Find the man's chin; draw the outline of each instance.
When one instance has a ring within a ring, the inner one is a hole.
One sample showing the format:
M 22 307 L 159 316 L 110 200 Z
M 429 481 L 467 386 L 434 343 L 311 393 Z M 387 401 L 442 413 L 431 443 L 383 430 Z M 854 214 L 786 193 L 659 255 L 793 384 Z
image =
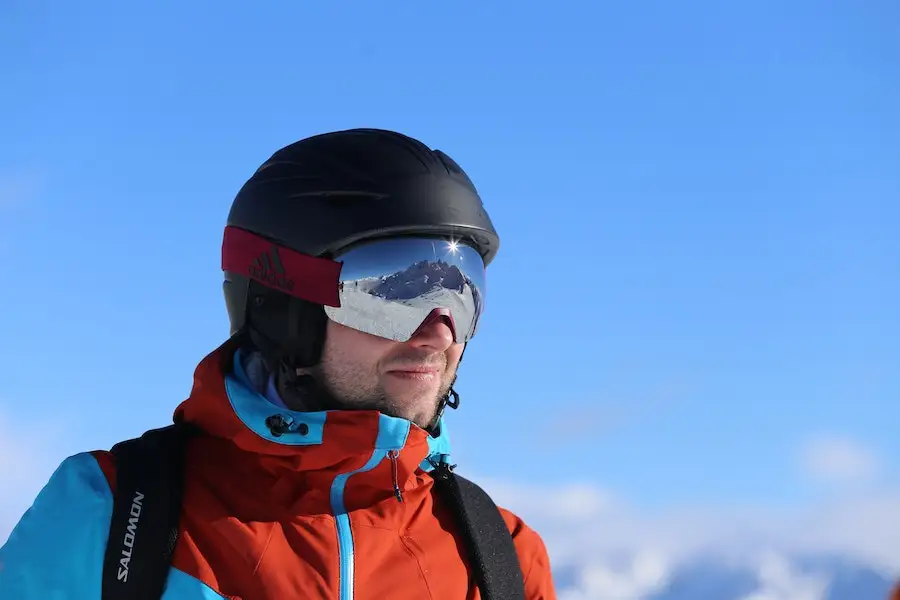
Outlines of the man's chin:
M 424 429 L 430 427 L 437 412 L 437 402 L 434 394 L 424 397 L 407 397 L 403 398 L 388 396 L 383 404 L 379 409 L 382 413 L 388 416 L 405 419 L 415 424 Z

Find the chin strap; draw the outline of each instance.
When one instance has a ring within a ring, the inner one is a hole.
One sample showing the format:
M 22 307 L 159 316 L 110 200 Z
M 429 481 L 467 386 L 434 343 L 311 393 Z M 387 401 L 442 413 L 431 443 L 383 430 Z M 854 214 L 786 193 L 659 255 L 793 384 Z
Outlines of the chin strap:
M 453 387 L 451 387 L 447 395 L 443 397 L 439 403 L 436 415 L 432 423 L 426 430 L 433 436 L 439 435 L 439 431 L 440 421 L 446 408 L 457 409 L 460 404 L 460 397 Z
M 460 404 L 460 396 L 455 390 L 452 383 L 448 394 L 441 399 L 438 405 L 436 415 L 431 425 L 426 429 L 431 435 L 436 436 L 440 434 L 439 429 L 440 421 L 447 407 L 456 410 Z M 457 372 L 458 370 L 468 345 L 467 342 L 464 346 L 457 364 Z

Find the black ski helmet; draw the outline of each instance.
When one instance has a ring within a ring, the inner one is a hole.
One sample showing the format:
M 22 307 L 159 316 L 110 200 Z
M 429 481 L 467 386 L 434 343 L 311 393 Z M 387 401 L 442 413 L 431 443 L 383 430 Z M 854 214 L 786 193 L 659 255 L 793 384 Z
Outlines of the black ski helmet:
M 331 257 L 356 243 L 380 238 L 413 235 L 450 236 L 468 243 L 482 255 L 486 267 L 499 251 L 499 237 L 470 178 L 453 159 L 415 139 L 393 131 L 367 128 L 330 132 L 303 139 L 276 151 L 240 189 L 231 207 L 226 225 L 248 231 L 279 245 L 310 256 Z M 225 271 L 223 287 L 232 335 L 247 333 L 272 367 L 308 367 L 318 364 L 324 342 L 326 318 L 323 306 L 289 295 L 238 273 Z

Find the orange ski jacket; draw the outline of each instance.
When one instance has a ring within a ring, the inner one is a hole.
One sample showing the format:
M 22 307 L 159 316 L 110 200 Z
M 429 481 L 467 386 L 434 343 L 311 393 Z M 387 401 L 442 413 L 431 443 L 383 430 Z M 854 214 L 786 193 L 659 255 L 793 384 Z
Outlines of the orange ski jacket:
M 177 408 L 175 416 L 204 430 L 187 447 L 181 525 L 163 600 L 281 600 L 292 598 L 351 600 L 455 600 L 480 598 L 452 512 L 434 492 L 429 470 L 450 456 L 445 425 L 437 438 L 405 420 L 370 411 L 295 412 L 279 407 L 255 391 L 241 365 L 240 351 L 226 343 L 198 364 L 190 397 Z M 100 600 L 102 569 L 117 472 L 112 454 L 100 450 L 66 458 L 0 550 L 0 598 Z M 547 551 L 539 535 L 511 512 L 500 509 L 516 544 L 528 600 L 556 599 Z M 273 416 L 289 424 L 288 432 L 275 436 L 267 424 Z M 47 539 L 52 539 L 55 552 L 48 552 Z

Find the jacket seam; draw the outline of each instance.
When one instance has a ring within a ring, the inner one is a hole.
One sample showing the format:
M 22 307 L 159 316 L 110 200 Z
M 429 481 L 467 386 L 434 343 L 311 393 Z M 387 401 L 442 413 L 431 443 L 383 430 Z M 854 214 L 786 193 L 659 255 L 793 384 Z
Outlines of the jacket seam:
M 428 579 L 419 559 L 414 552 L 409 546 L 407 542 L 407 536 L 402 534 L 398 533 L 398 537 L 404 549 L 407 553 L 416 563 L 421 578 L 428 593 L 428 598 L 432 600 L 434 599 L 434 595 L 429 584 Z
M 257 562 L 253 570 L 252 575 L 254 577 L 258 574 L 261 564 L 267 553 L 274 535 L 276 527 L 272 526 L 270 530 L 266 540 L 265 544 Z
M 531 558 L 527 571 L 524 575 L 523 579 L 523 583 L 527 589 L 527 584 L 530 577 L 534 569 L 538 556 L 537 554 L 533 554 Z

